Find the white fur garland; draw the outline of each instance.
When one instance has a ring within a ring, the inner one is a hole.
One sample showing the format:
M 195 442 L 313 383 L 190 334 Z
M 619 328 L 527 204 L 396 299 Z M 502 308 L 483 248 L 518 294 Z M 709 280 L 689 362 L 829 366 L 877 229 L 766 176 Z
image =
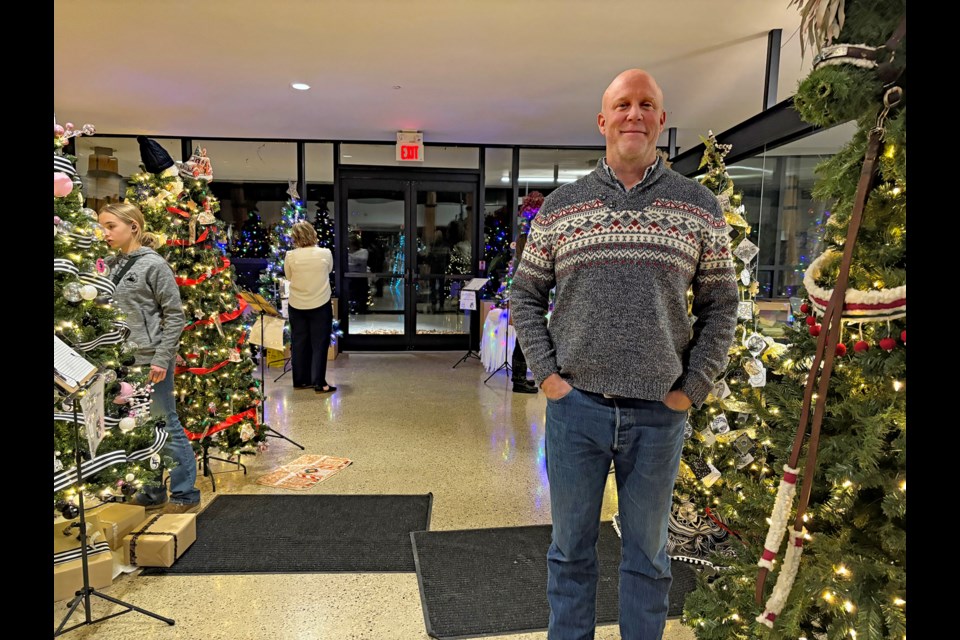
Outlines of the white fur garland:
M 764 612 L 755 619 L 759 622 L 772 629 L 776 618 L 783 609 L 794 584 L 798 571 L 803 549 L 803 545 L 806 529 L 802 528 L 801 532 L 790 528 L 788 548 L 785 553 L 784 561 L 773 590 L 766 603 Z
M 784 475 L 780 483 L 774 507 L 771 516 L 771 521 L 765 541 L 763 554 L 757 565 L 772 570 L 773 566 L 773 561 L 780 547 L 784 533 L 787 527 L 787 523 L 793 507 L 793 499 L 796 493 L 796 486 L 798 470 L 784 464 Z

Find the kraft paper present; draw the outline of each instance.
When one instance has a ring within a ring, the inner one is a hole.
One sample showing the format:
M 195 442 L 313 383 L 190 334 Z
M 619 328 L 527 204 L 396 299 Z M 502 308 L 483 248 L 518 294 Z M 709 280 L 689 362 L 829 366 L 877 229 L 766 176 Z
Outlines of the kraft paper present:
M 82 560 L 78 559 L 54 565 L 54 601 L 62 600 L 73 597 L 77 591 L 83 587 Z M 88 557 L 88 575 L 90 586 L 98 589 L 111 586 L 113 577 L 113 557 L 110 552 L 94 554 Z
M 123 538 L 146 518 L 145 508 L 139 505 L 115 503 L 97 509 L 95 513 L 100 522 L 104 537 L 112 551 L 122 548 Z
M 196 541 L 196 514 L 163 514 L 150 517 L 141 523 L 130 533 L 123 538 L 123 564 L 144 567 L 169 567 Z

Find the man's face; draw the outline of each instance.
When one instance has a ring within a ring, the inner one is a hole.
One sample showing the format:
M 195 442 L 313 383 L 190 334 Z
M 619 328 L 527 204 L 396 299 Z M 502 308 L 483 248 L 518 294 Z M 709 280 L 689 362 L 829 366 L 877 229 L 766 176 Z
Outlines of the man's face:
M 650 162 L 655 156 L 656 142 L 663 129 L 666 118 L 661 91 L 650 74 L 634 70 L 623 73 L 614 80 L 604 93 L 601 112 L 598 116 L 599 131 L 605 136 L 608 155 L 616 155 L 619 160 L 629 162 Z

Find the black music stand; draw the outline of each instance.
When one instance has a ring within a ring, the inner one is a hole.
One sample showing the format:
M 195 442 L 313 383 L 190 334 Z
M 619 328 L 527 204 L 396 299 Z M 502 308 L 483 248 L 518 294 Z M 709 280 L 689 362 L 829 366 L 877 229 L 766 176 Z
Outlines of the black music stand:
M 74 447 L 77 476 L 76 483 L 79 505 L 79 537 L 81 548 L 81 558 L 83 585 L 67 606 L 70 609 L 55 631 L 54 638 L 80 627 L 93 624 L 134 611 L 165 622 L 171 626 L 175 624 L 173 620 L 102 593 L 89 585 L 89 564 L 87 550 L 86 517 L 85 519 L 83 492 L 80 488 L 83 484 L 80 430 L 80 423 L 77 410 L 78 396 L 93 384 L 97 376 L 95 375 L 86 382 L 77 384 L 75 390 L 67 397 L 72 407 L 75 441 Z M 127 609 L 93 620 L 91 614 L 91 598 L 95 596 L 126 608 Z M 64 626 L 83 602 L 85 615 L 83 621 L 65 629 Z M 64 377 L 55 375 L 55 381 L 68 390 L 74 385 L 67 386 L 63 381 Z

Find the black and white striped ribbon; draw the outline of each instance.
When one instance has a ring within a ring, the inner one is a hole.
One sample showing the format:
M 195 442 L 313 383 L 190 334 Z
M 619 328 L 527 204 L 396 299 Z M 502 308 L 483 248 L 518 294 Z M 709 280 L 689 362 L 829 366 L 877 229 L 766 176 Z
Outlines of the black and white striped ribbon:
M 73 422 L 73 417 L 72 413 L 66 412 L 53 413 L 53 420 L 56 422 Z M 120 418 L 105 416 L 104 419 L 104 423 L 107 428 L 119 427 Z
M 72 163 L 67 157 L 55 154 L 54 155 L 54 172 L 61 172 L 65 173 L 75 180 L 77 177 L 77 173 L 76 169 Z
M 72 239 L 75 246 L 83 251 L 91 247 L 94 241 L 94 237 L 90 235 L 86 235 L 70 232 L 66 234 Z
M 130 334 L 130 330 L 126 323 L 121 321 L 114 321 L 113 323 L 115 330 L 102 334 L 94 339 L 86 342 L 77 343 L 74 347 L 80 351 L 86 352 L 96 348 L 112 344 L 118 344 L 124 342 Z
M 116 291 L 116 286 L 111 279 L 101 275 L 92 273 L 81 273 L 72 261 L 65 259 L 54 259 L 54 272 L 68 273 L 75 276 L 85 284 L 89 284 L 95 287 L 101 295 L 113 296 Z
M 110 279 L 98 274 L 90 273 L 83 273 L 78 276 L 79 280 L 85 284 L 89 284 L 95 287 L 101 295 L 107 295 L 111 296 L 115 294 L 116 290 L 116 286 Z
M 79 270 L 72 261 L 65 259 L 58 259 L 54 258 L 54 272 L 68 273 L 79 277 Z
M 78 548 L 60 552 L 54 554 L 53 561 L 54 565 L 62 564 L 74 560 L 82 559 L 82 549 Z M 88 544 L 87 556 L 89 557 L 105 553 L 110 553 L 109 543 L 102 541 L 91 544 Z
M 149 447 L 127 454 L 123 449 L 96 456 L 93 460 L 83 463 L 81 481 L 113 465 L 134 462 L 148 459 L 153 455 L 160 452 L 167 442 L 168 434 L 163 426 L 156 429 L 155 439 Z M 54 492 L 63 490 L 77 482 L 77 472 L 76 467 L 72 467 L 54 474 Z

